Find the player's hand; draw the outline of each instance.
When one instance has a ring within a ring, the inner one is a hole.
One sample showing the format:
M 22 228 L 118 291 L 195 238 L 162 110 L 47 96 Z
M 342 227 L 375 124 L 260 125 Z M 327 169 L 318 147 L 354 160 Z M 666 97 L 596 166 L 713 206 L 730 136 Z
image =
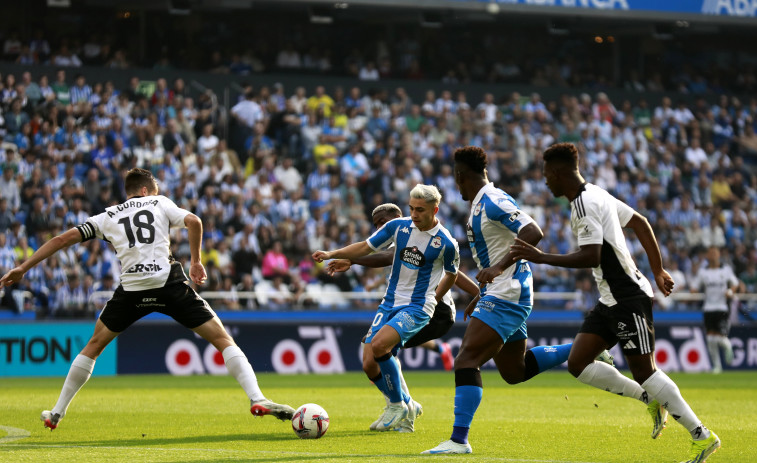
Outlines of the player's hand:
M 467 321 L 468 318 L 470 318 L 475 309 L 478 302 L 481 296 L 477 296 L 469 303 L 464 312 L 464 321 Z
M 318 250 L 312 254 L 312 257 L 314 261 L 320 263 L 326 260 L 330 260 L 330 254 L 328 251 L 324 251 Z
M 207 275 L 204 267 L 201 262 L 191 263 L 190 270 L 190 278 L 195 284 L 200 285 L 204 284 L 207 279 Z
M 0 280 L 0 288 L 4 287 L 8 287 L 20 281 L 23 277 L 25 273 L 20 267 L 16 267 L 11 270 L 4 275 Z
M 510 249 L 512 256 L 515 260 L 523 259 L 535 263 L 540 263 L 542 258 L 543 252 L 534 246 L 516 237 L 513 244 Z
M 495 278 L 503 273 L 500 269 L 494 266 L 483 269 L 476 276 L 476 280 L 478 281 L 480 286 L 490 283 L 492 283 Z
M 335 273 L 344 272 L 350 269 L 351 265 L 350 261 L 346 259 L 337 259 L 329 262 L 326 268 L 326 271 L 329 276 L 334 276 Z
M 655 281 L 658 287 L 665 297 L 669 296 L 672 293 L 675 283 L 671 276 L 666 270 L 662 269 L 659 273 L 655 275 Z

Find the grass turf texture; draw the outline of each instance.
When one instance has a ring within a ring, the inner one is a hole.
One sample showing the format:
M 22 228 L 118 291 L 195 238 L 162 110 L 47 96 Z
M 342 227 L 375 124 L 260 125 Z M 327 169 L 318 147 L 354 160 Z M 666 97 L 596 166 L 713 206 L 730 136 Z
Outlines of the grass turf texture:
M 369 432 L 368 427 L 385 405 L 377 390 L 360 374 L 296 376 L 258 375 L 263 391 L 269 398 L 296 406 L 309 402 L 321 404 L 331 416 L 329 432 L 320 440 L 299 440 L 289 424 L 271 417 L 255 418 L 249 412 L 246 397 L 232 378 L 205 376 L 186 377 L 150 376 L 93 377 L 75 399 L 59 428 L 50 433 L 39 420 L 40 412 L 53 406 L 63 378 L 0 379 L 0 462 L 44 461 L 71 462 L 295 462 L 306 461 L 355 462 L 461 461 L 542 462 L 680 462 L 688 457 L 689 434 L 671 418 L 660 439 L 650 439 L 651 420 L 641 402 L 615 396 L 580 384 L 565 371 L 543 374 L 526 383 L 510 387 L 492 372 L 483 373 L 484 397 L 473 423 L 470 438 L 475 454 L 467 456 L 422 456 L 418 454 L 449 438 L 453 419 L 454 374 L 442 372 L 405 374 L 414 398 L 423 404 L 424 410 L 413 434 Z M 700 418 L 719 434 L 724 446 L 708 460 L 712 462 L 757 462 L 757 387 L 757 372 L 730 372 L 720 375 L 671 375 Z M 5 434 L 23 433 L 17 429 L 29 431 L 29 437 L 11 441 Z

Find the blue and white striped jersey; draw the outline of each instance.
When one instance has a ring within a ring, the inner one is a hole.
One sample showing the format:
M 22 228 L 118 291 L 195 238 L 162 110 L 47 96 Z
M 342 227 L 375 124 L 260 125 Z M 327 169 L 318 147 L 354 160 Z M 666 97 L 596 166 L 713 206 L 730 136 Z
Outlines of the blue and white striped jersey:
M 472 208 L 467 224 L 467 234 L 475 262 L 480 270 L 487 268 L 501 261 L 508 252 L 518 233 L 523 227 L 533 222 L 532 217 L 520 210 L 514 198 L 490 183 L 481 188 L 472 202 Z M 525 260 L 521 261 L 509 267 L 491 283 L 486 285 L 481 291 L 481 296 L 487 295 L 518 304 L 533 306 L 533 278 L 529 264 Z
M 436 304 L 435 291 L 445 271 L 456 275 L 459 265 L 459 252 L 457 243 L 448 230 L 439 223 L 434 227 L 426 231 L 420 231 L 408 216 L 389 221 L 372 235 L 366 241 L 373 250 L 379 250 L 393 241 L 395 253 L 386 292 L 382 302 L 384 306 L 390 308 L 408 305 L 422 306 L 424 311 L 432 317 Z

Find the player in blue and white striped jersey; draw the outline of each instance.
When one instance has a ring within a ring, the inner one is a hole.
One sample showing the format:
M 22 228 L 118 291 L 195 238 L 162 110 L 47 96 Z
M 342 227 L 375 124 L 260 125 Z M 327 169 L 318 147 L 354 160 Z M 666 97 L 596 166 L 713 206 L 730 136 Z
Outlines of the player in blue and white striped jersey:
M 528 262 L 513 258 L 510 248 L 516 237 L 535 245 L 542 239 L 543 233 L 530 216 L 520 209 L 512 197 L 489 182 L 486 170 L 488 154 L 482 149 L 473 145 L 455 150 L 455 179 L 463 199 L 471 202 L 471 211 L 467 224 L 468 239 L 475 260 L 480 270 L 476 278 L 481 286 L 480 297 L 473 300 L 466 310 L 464 318 L 471 317 L 455 362 L 455 419 L 451 438 L 423 454 L 471 453 L 472 449 L 468 441 L 468 434 L 473 417 L 481 401 L 483 391 L 479 367 L 493 358 L 503 379 L 510 384 L 523 382 L 544 371 L 561 364 L 567 360 L 571 345 L 539 346 L 527 350 L 526 320 L 533 306 L 533 279 Z
M 418 185 L 410 191 L 410 216 L 389 221 L 366 240 L 334 251 L 317 251 L 312 255 L 316 262 L 332 259 L 350 259 L 365 256 L 391 243 L 395 245 L 394 257 L 386 291 L 365 341 L 370 344 L 374 359 L 380 368 L 381 378 L 374 384 L 391 400 L 376 428 L 379 432 L 397 428 L 404 419 L 413 421 L 417 410 L 414 402 L 408 397 L 403 397 L 399 367 L 391 351 L 398 343 L 403 345 L 427 324 L 434 312 L 436 305 L 456 282 L 459 263 L 459 253 L 456 241 L 436 217 L 441 196 L 436 186 Z

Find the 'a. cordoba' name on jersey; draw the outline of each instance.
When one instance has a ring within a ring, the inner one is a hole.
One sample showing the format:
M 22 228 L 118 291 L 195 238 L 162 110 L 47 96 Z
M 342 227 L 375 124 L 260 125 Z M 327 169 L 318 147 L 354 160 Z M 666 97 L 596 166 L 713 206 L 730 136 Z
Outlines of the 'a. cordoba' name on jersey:
M 165 286 L 171 270 L 169 228 L 185 227 L 184 220 L 189 211 L 180 208 L 169 199 L 163 196 L 133 197 L 121 204 L 106 208 L 105 212 L 89 218 L 85 223 L 77 227 L 84 241 L 95 238 L 106 239 L 114 248 L 122 266 L 121 283 L 125 291 L 133 291 L 157 288 Z

